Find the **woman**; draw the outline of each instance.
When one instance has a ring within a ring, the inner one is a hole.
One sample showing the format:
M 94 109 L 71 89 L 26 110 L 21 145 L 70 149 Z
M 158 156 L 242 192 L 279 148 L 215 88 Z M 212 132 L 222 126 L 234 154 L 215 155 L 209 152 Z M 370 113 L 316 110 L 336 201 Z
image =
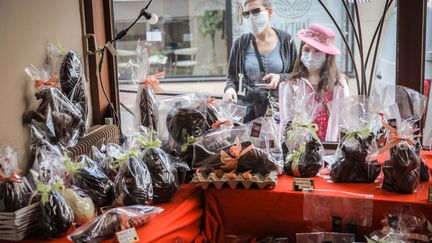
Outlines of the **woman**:
M 339 70 L 336 64 L 336 56 L 340 54 L 340 50 L 333 44 L 335 36 L 334 32 L 330 29 L 317 24 L 310 24 L 307 29 L 299 31 L 297 35 L 301 40 L 300 53 L 296 61 L 292 74 L 287 82 L 280 85 L 280 93 L 281 121 L 283 122 L 287 119 L 288 115 L 284 108 L 289 106 L 286 103 L 288 99 L 286 90 L 290 84 L 304 80 L 310 87 L 310 92 L 315 91 L 315 102 L 317 102 L 318 107 L 315 113 L 315 122 L 318 126 L 317 136 L 323 141 L 336 141 L 338 137 L 338 117 L 337 112 L 330 114 L 327 104 L 333 100 L 349 96 L 349 89 L 345 77 Z
M 288 74 L 292 70 L 292 66 L 296 57 L 296 51 L 294 43 L 290 43 L 291 37 L 287 32 L 270 27 L 270 19 L 272 15 L 272 8 L 269 0 L 247 0 L 244 4 L 243 18 L 251 23 L 251 33 L 242 34 L 234 43 L 230 53 L 227 81 L 225 89 L 224 100 L 231 102 L 237 102 L 238 95 L 238 103 L 247 107 L 247 114 L 244 120 L 246 122 L 265 115 L 269 104 L 269 98 L 277 103 L 278 95 L 278 85 L 280 80 L 287 80 Z M 239 74 L 244 76 L 241 86 L 239 83 Z

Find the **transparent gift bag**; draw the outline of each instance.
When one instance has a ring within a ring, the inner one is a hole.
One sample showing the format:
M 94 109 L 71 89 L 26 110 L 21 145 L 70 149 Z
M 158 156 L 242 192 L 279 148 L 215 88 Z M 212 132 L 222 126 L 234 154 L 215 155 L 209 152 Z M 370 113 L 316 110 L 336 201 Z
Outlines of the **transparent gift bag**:
M 190 133 L 190 135 L 199 136 L 208 130 L 209 126 L 206 121 L 205 110 L 202 105 L 203 99 L 199 99 L 197 95 L 193 93 L 185 94 L 159 99 L 156 102 L 158 117 L 157 129 L 158 138 L 162 141 L 164 146 L 171 148 L 175 148 L 178 143 L 182 144 L 186 139 L 182 134 L 175 134 L 176 128 L 180 128 L 181 126 L 185 126 L 186 134 Z M 188 122 L 182 122 L 178 121 L 178 116 L 174 121 L 172 125 L 171 124 L 172 119 L 177 113 L 186 120 L 191 120 Z M 195 129 L 191 128 L 195 127 Z
M 279 132 L 279 127 L 276 123 L 273 117 L 261 117 L 247 123 L 241 126 L 246 127 L 246 133 L 242 132 L 239 136 L 240 140 L 250 140 L 255 147 L 261 149 L 271 156 L 278 167 L 282 170 L 284 163 L 280 133 Z
M 139 85 L 135 106 L 135 127 L 143 126 L 155 131 L 158 131 L 158 115 L 156 103 L 156 97 L 155 92 L 159 92 L 163 90 L 159 87 L 159 79 L 164 78 L 165 74 L 164 72 L 158 73 L 153 75 L 149 75 L 149 69 L 150 65 L 149 61 L 149 57 L 146 49 L 140 45 L 140 40 L 138 40 L 136 51 L 136 60 L 129 60 L 127 67 L 131 72 L 132 81 Z
M 231 103 L 222 103 L 218 102 L 215 98 L 209 97 L 204 97 L 207 101 L 205 104 L 206 108 L 207 122 L 212 129 L 216 129 L 222 126 L 230 127 L 237 126 L 241 125 L 245 116 L 246 116 L 247 107 Z
M 30 125 L 36 144 L 40 139 L 45 139 L 54 145 L 58 144 L 64 147 L 70 147 L 75 145 L 80 135 L 80 131 L 85 123 L 83 119 L 81 111 L 59 90 L 58 78 L 49 76 L 45 66 L 39 69 L 33 66 L 29 66 L 25 71 L 33 79 L 36 88 L 35 95 L 38 100 L 41 100 L 37 108 L 29 111 L 24 114 L 24 123 Z
M 74 212 L 66 200 L 61 193 L 65 188 L 62 179 L 49 171 L 45 171 L 43 177 L 37 176 L 39 180 L 37 184 L 37 193 L 39 193 L 41 197 L 39 223 L 40 228 L 45 235 L 50 238 L 56 238 L 65 235 L 74 222 Z
M 86 83 L 85 72 L 82 58 L 77 52 L 73 50 L 68 50 L 65 54 L 59 70 L 59 78 L 61 86 L 61 90 L 64 94 L 80 113 L 82 122 L 79 127 L 80 131 L 80 136 L 84 135 L 86 127 L 88 114 L 88 100 L 86 95 L 86 91 L 85 84 Z
M 114 237 L 116 232 L 135 227 L 136 228 L 141 227 L 152 219 L 158 214 L 162 213 L 164 209 L 157 207 L 150 206 L 132 205 L 134 206 L 129 206 L 110 209 L 94 219 L 78 228 L 70 234 L 67 238 L 76 243 L 96 242 L 100 242 L 106 239 Z
M 371 227 L 373 223 L 374 203 L 374 196 L 369 194 L 353 193 L 348 191 L 324 189 L 315 189 L 311 192 L 303 192 L 303 219 L 314 228 L 320 231 L 331 231 L 344 232 L 348 231 L 347 224 L 354 225 L 358 227 Z
M 401 193 L 413 193 L 416 189 L 419 183 L 422 169 L 420 155 L 420 142 L 417 134 L 419 129 L 416 123 L 421 119 L 425 109 L 426 100 L 424 96 L 418 92 L 401 86 L 387 85 L 378 90 L 374 95 L 380 98 L 381 105 L 383 108 L 383 115 L 386 121 L 383 124 L 387 135 L 385 145 L 380 149 L 380 153 L 384 153 L 386 158 L 383 168 L 384 178 L 382 188 L 391 191 Z M 422 170 L 427 170 L 425 166 Z
M 140 204 L 144 205 L 152 203 L 153 199 L 153 190 L 151 177 L 147 165 L 142 160 L 142 155 L 138 146 L 130 141 L 130 136 L 125 143 L 124 147 L 109 145 L 108 148 L 108 154 L 113 157 L 110 168 L 114 171 L 116 171 L 114 182 L 114 192 L 117 205 L 125 206 L 130 205 Z
M 219 170 L 223 172 L 232 172 L 243 173 L 248 172 L 253 174 L 257 173 L 262 175 L 266 175 L 278 169 L 277 163 L 271 155 L 264 150 L 254 146 L 248 134 L 249 131 L 247 126 L 241 126 L 241 127 L 221 129 L 205 135 L 194 146 L 193 167 L 199 169 L 200 172 L 205 173 L 209 173 L 215 170 Z
M 101 207 L 108 206 L 112 204 L 114 198 L 113 187 L 113 183 L 103 171 L 97 166 L 95 162 L 85 155 L 77 157 L 74 161 L 66 155 L 65 155 L 63 160 L 65 165 L 66 170 L 70 175 L 70 184 L 79 187 L 91 197 L 95 205 L 100 208 Z
M 177 169 L 174 165 L 170 156 L 165 151 L 161 149 L 161 142 L 157 139 L 155 134 L 148 130 L 137 134 L 135 136 L 136 141 L 141 150 L 141 157 L 143 162 L 147 167 L 150 173 L 151 178 L 151 182 L 153 186 L 153 197 L 154 203 L 161 203 L 170 201 L 172 198 L 180 188 L 180 184 Z
M 0 212 L 13 212 L 26 206 L 27 206 L 29 193 L 31 193 L 31 189 L 28 185 L 26 178 L 20 175 L 21 170 L 18 167 L 17 154 L 11 147 L 6 147 L 0 157 Z
M 394 242 L 406 243 L 411 242 L 430 242 L 430 236 L 432 232 L 429 221 L 423 214 L 416 211 L 409 205 L 405 205 L 400 207 L 389 210 L 392 211 L 383 219 L 381 221 L 383 228 L 375 231 L 369 234 L 366 238 L 369 243 Z
M 61 194 L 71 208 L 74 214 L 74 220 L 77 225 L 81 225 L 89 221 L 96 216 L 96 210 L 93 201 L 89 195 L 81 189 L 75 186 L 69 186 L 64 188 L 61 192 Z
M 315 99 L 315 91 L 308 81 L 301 79 L 297 81 L 287 85 L 284 89 L 286 94 L 285 100 L 280 101 L 283 108 L 281 116 L 284 120 L 281 121 L 282 139 L 282 149 L 285 162 L 284 171 L 289 175 L 297 177 L 315 177 L 323 165 L 323 157 L 324 149 L 319 138 L 316 133 L 318 129 L 317 125 L 313 123 L 315 119 L 315 114 L 320 105 Z
M 380 112 L 376 109 L 377 103 L 369 101 L 369 98 L 362 96 L 352 96 L 346 98 L 335 100 L 330 104 L 332 111 L 337 111 L 340 115 L 339 122 L 339 126 L 341 133 L 341 137 L 336 151 L 334 157 L 334 161 L 330 166 L 330 177 L 334 182 L 351 183 L 373 183 L 381 172 L 381 164 L 377 161 L 378 149 L 375 134 L 382 127 Z

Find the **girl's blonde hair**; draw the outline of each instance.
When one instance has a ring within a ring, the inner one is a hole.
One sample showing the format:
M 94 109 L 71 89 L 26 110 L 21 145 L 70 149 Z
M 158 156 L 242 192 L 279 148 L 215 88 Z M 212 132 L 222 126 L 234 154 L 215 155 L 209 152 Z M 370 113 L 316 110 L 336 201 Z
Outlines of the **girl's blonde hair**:
M 327 54 L 326 56 L 326 60 L 323 65 L 320 72 L 320 80 L 317 86 L 316 91 L 319 93 L 328 90 L 333 90 L 336 85 L 340 79 L 343 75 L 340 71 L 336 63 L 336 56 Z M 300 47 L 300 50 L 295 62 L 293 70 L 289 79 L 290 81 L 294 81 L 299 79 L 303 77 L 308 77 L 309 73 L 307 69 L 301 61 L 302 49 L 305 44 L 302 40 Z

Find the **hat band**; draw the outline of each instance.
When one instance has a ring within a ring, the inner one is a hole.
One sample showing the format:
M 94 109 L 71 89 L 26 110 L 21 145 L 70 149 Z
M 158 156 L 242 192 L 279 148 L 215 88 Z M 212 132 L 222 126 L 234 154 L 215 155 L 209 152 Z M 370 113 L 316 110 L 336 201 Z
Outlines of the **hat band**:
M 328 46 L 332 44 L 334 40 L 334 38 L 333 37 L 329 37 L 326 35 L 322 33 L 310 30 L 306 30 L 302 33 L 306 38 L 310 38 L 316 41 L 326 45 Z

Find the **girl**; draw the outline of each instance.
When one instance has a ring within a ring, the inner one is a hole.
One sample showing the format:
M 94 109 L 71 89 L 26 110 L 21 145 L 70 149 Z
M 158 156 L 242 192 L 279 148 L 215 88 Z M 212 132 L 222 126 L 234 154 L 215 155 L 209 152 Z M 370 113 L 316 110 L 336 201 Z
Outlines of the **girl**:
M 284 107 L 287 107 L 286 89 L 291 85 L 302 80 L 306 82 L 310 88 L 310 92 L 315 91 L 315 100 L 319 105 L 315 114 L 315 122 L 318 126 L 317 136 L 323 141 L 337 141 L 338 135 L 338 113 L 330 114 L 327 104 L 333 100 L 349 96 L 349 89 L 345 77 L 339 70 L 336 64 L 336 56 L 340 54 L 340 50 L 333 44 L 335 36 L 334 32 L 330 29 L 317 24 L 310 24 L 307 29 L 301 30 L 296 34 L 301 40 L 300 53 L 296 60 L 293 71 L 288 81 L 280 84 L 280 114 L 281 122 L 285 121 L 288 115 Z

